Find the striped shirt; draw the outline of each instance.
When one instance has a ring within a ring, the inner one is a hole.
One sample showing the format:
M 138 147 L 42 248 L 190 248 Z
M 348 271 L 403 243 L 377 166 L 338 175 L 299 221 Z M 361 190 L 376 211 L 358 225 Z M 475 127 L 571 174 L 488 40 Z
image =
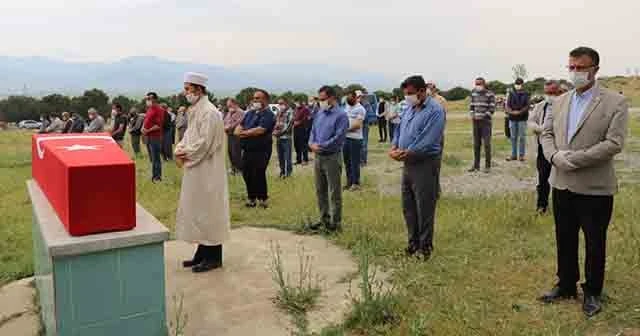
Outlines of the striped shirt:
M 478 91 L 474 89 L 472 92 L 471 96 L 470 113 L 474 120 L 490 120 L 495 111 L 495 94 L 488 90 Z

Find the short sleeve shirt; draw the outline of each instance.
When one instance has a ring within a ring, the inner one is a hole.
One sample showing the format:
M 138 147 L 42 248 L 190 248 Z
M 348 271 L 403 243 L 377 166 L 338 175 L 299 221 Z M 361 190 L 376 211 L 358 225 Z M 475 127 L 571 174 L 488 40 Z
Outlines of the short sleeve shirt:
M 364 121 L 366 116 L 366 111 L 364 107 L 360 104 L 355 104 L 357 105 L 351 106 L 347 105 L 345 109 L 347 115 L 349 119 L 349 128 L 353 125 L 354 121 L 359 120 Z M 362 127 L 356 130 L 347 132 L 345 137 L 352 139 L 363 139 L 363 131 Z
M 124 129 L 119 133 L 113 136 L 113 140 L 120 141 L 124 139 L 124 136 L 126 132 L 127 122 L 127 118 L 122 114 L 119 115 L 115 117 L 115 118 L 113 130 L 117 130 L 121 125 Z
M 268 108 L 260 112 L 252 111 L 246 112 L 241 123 L 242 128 L 246 130 L 259 127 L 263 128 L 267 131 L 261 136 L 245 138 L 241 139 L 241 145 L 244 150 L 249 152 L 262 151 L 270 151 L 272 146 L 272 134 L 275 123 L 275 116 Z

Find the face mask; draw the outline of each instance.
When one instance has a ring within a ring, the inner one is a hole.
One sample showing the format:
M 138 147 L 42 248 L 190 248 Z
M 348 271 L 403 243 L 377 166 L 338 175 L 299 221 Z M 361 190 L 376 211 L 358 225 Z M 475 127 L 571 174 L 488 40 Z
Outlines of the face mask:
M 117 111 L 116 110 L 112 110 L 111 113 L 112 116 L 116 116 L 117 115 Z
M 262 103 L 258 102 L 253 102 L 251 106 L 252 106 L 252 109 L 257 110 L 263 109 L 262 108 Z
M 484 86 L 478 85 L 476 85 L 475 88 L 476 91 L 482 91 L 484 90 Z
M 429 88 L 427 89 L 426 90 L 426 94 L 429 96 L 433 95 L 433 91 Z
M 199 97 L 193 94 L 190 93 L 185 96 L 185 97 L 187 101 L 191 104 L 192 104 L 196 103 Z
M 569 78 L 570 80 L 576 88 L 580 89 L 585 87 L 589 85 L 591 81 L 589 79 L 589 72 L 583 72 L 571 71 L 573 72 L 569 72 Z
M 515 89 L 517 90 L 521 90 L 522 89 L 522 85 L 515 85 Z
M 322 110 L 328 110 L 330 107 L 329 102 L 327 101 L 320 101 L 319 105 Z
M 419 102 L 418 98 L 416 94 L 411 95 L 405 96 L 405 100 L 410 106 L 414 106 Z
M 149 107 L 151 107 L 153 104 L 151 100 L 147 100 L 146 102 L 146 106 Z
M 287 107 L 286 105 L 279 105 L 280 112 L 281 111 L 283 112 L 286 111 Z

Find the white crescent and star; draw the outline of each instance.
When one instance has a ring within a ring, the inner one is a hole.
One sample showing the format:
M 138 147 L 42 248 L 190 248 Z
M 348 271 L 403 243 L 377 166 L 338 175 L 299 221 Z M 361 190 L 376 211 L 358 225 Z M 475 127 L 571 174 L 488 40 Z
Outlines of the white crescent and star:
M 67 146 L 62 146 L 57 148 L 62 148 L 67 150 L 68 151 L 75 151 L 94 150 L 98 150 L 100 146 L 90 146 L 86 145 L 74 144 L 75 145 Z

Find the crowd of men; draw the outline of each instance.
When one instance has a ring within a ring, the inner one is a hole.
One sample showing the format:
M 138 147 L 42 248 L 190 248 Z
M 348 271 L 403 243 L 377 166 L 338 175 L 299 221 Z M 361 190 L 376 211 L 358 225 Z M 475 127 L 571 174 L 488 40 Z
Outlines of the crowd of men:
M 440 194 L 440 174 L 443 151 L 445 146 L 446 102 L 438 93 L 436 86 L 421 76 L 411 76 L 401 83 L 404 99 L 379 100 L 361 90 L 348 91 L 341 102 L 333 86 L 322 86 L 310 101 L 291 102 L 281 97 L 277 102 L 278 112 L 272 113 L 270 93 L 261 89 L 256 90 L 245 112 L 234 98 L 227 100 L 224 113 L 210 102 L 206 93 L 207 77 L 200 74 L 190 73 L 185 76 L 185 95 L 190 107 L 180 106 L 176 115 L 168 106 L 159 104 L 157 95 L 151 92 L 146 95 L 147 111 L 141 114 L 133 108 L 127 118 L 118 104 L 113 105 L 111 135 L 121 145 L 128 128 L 134 153 L 139 154 L 141 137 L 145 140 L 152 163 L 152 181 L 159 182 L 162 178 L 162 156 L 166 160 L 174 159 L 184 171 L 176 231 L 178 239 L 199 243 L 194 257 L 183 264 L 195 272 L 204 272 L 222 266 L 222 243 L 229 238 L 229 202 L 227 192 L 226 155 L 230 163 L 229 174 L 242 174 L 247 190 L 247 207 L 267 209 L 269 200 L 267 172 L 275 141 L 280 177 L 286 179 L 292 175 L 295 165 L 307 165 L 312 161 L 320 219 L 306 228 L 312 232 L 338 233 L 342 227 L 342 192 L 361 190 L 361 170 L 367 163 L 369 125 L 378 121 L 379 142 L 391 142 L 388 157 L 403 164 L 401 187 L 401 204 L 407 231 L 406 254 L 428 260 L 434 251 L 433 243 L 435 214 Z M 545 100 L 532 107 L 522 79 L 517 79 L 506 100 L 505 111 L 512 150 L 506 161 L 525 161 L 526 131 L 530 128 L 536 139 L 538 182 L 537 210 L 541 215 L 548 211 L 551 191 L 557 247 L 557 285 L 539 299 L 547 303 L 577 297 L 576 283 L 581 279 L 578 264 L 578 235 L 581 228 L 586 238 L 586 258 L 583 311 L 589 317 L 602 311 L 601 296 L 604 279 L 607 228 L 612 214 L 613 196 L 617 188 L 613 158 L 622 151 L 627 130 L 628 109 L 626 100 L 622 95 L 601 87 L 596 79 L 600 61 L 600 55 L 592 48 L 581 47 L 569 52 L 569 79 L 575 87 L 567 93 L 557 81 L 550 80 L 544 85 Z M 491 146 L 496 97 L 487 87 L 485 79 L 477 78 L 471 95 L 470 112 L 472 123 L 474 161 L 470 173 L 480 170 L 482 146 L 485 152 L 484 172 L 489 173 L 492 166 Z M 55 118 L 45 127 L 45 131 L 82 132 L 78 115 L 63 114 L 62 119 Z M 89 113 L 90 122 L 85 132 L 104 131 L 104 121 L 93 108 Z M 172 151 L 175 133 L 179 142 Z M 346 182 L 341 181 L 344 166 Z

